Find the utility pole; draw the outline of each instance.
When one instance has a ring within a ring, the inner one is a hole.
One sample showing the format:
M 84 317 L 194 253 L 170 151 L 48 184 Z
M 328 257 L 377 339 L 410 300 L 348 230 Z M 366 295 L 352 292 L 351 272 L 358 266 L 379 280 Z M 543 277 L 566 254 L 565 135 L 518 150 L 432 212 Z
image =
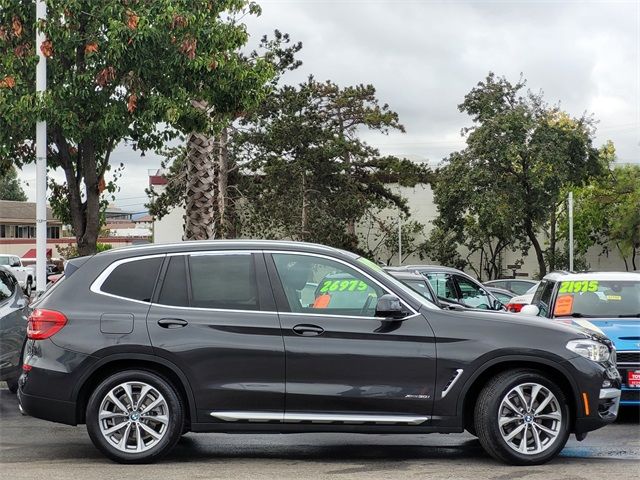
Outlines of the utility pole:
M 574 252 L 573 229 L 573 194 L 571 190 L 568 195 L 568 206 L 569 228 L 569 270 L 573 272 L 574 266 Z
M 37 292 L 43 292 L 46 287 L 46 257 L 47 223 L 46 194 L 47 180 L 47 172 L 46 149 L 47 145 L 46 134 L 46 122 L 40 118 L 36 125 L 36 288 Z M 36 67 L 36 94 L 43 95 L 47 88 L 46 75 L 46 58 L 41 50 L 41 46 L 45 39 L 44 34 L 39 27 L 41 21 L 45 21 L 47 16 L 45 0 L 36 0 L 36 19 L 37 23 L 36 38 L 36 50 L 38 57 L 38 63 Z

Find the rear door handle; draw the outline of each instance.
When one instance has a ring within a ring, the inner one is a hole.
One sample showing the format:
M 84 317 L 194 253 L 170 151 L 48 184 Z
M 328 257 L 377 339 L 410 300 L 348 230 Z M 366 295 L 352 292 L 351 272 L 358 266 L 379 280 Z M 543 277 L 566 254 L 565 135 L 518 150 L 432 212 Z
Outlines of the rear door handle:
M 164 328 L 171 329 L 183 327 L 187 325 L 188 323 L 186 320 L 174 318 L 164 318 L 157 321 L 159 326 Z
M 305 324 L 301 324 L 293 327 L 293 331 L 297 334 L 303 336 L 316 336 L 320 335 L 324 332 L 324 328 L 314 325 Z

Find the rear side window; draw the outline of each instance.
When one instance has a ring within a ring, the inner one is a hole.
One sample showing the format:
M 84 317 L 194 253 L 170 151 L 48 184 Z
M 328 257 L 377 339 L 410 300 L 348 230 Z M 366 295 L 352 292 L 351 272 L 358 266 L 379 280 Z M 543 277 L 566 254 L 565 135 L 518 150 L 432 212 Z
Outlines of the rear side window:
M 191 284 L 191 307 L 239 310 L 259 310 L 258 293 L 253 256 L 249 254 L 217 254 L 213 255 L 193 255 L 189 257 L 189 268 Z
M 147 302 L 151 301 L 152 294 L 159 270 L 163 260 L 162 256 L 131 261 L 121 264 L 115 268 L 104 282 L 101 287 L 102 292 L 130 299 Z

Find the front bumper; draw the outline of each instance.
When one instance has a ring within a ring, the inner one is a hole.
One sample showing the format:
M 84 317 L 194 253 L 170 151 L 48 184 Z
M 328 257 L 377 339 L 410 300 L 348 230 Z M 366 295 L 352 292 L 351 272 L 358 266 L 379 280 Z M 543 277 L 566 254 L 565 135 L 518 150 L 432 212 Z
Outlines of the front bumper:
M 600 364 L 579 356 L 568 361 L 575 369 L 577 374 L 573 377 L 577 380 L 577 403 L 575 413 L 575 420 L 573 428 L 574 433 L 580 434 L 601 428 L 615 421 L 617 417 L 621 398 L 621 381 L 620 376 L 613 363 Z

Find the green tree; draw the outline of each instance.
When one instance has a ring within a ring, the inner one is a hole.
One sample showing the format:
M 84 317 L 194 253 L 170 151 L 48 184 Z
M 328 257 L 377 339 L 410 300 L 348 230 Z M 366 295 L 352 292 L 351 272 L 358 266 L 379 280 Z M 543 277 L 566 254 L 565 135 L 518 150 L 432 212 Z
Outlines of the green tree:
M 432 259 L 440 262 L 449 261 L 460 262 L 455 256 L 451 257 L 450 246 L 437 244 L 441 242 L 451 242 L 454 238 L 457 245 L 462 246 L 466 252 L 465 266 L 473 270 L 478 278 L 494 279 L 499 277 L 502 272 L 500 260 L 505 251 L 528 247 L 525 234 L 519 223 L 514 221 L 510 198 L 500 191 L 493 188 L 492 172 L 486 169 L 474 168 L 465 151 L 452 154 L 436 172 L 433 185 L 434 201 L 439 212 L 435 222 L 438 228 L 432 230 L 429 241 Z
M 289 36 L 276 30 L 272 38 L 263 36 L 259 48 L 247 56 L 240 56 L 247 66 L 259 60 L 271 66 L 272 76 L 251 95 L 243 99 L 238 97 L 235 83 L 227 83 L 227 91 L 220 87 L 220 96 L 228 101 L 235 99 L 236 105 L 230 105 L 225 115 L 211 109 L 208 114 L 209 122 L 202 131 L 189 133 L 186 145 L 164 151 L 165 157 L 162 166 L 166 171 L 167 183 L 161 195 L 152 188 L 146 190 L 151 199 L 148 205 L 151 213 L 160 218 L 177 205 L 183 205 L 186 210 L 184 232 L 184 239 L 233 238 L 238 234 L 239 220 L 235 208 L 239 195 L 238 183 L 241 178 L 240 166 L 231 151 L 234 146 L 234 135 L 237 129 L 237 120 L 255 109 L 265 95 L 272 91 L 283 73 L 296 68 L 301 64 L 294 56 L 302 47 L 301 43 L 292 44 Z M 200 101 L 200 107 L 205 108 L 206 104 Z
M 32 0 L 0 0 L 0 131 L 0 164 L 34 162 L 34 143 L 35 119 L 47 120 L 49 166 L 64 170 L 66 183 L 53 190 L 52 204 L 68 202 L 68 211 L 80 255 L 95 253 L 100 226 L 101 193 L 115 187 L 105 182 L 113 149 L 124 140 L 140 150 L 157 149 L 179 132 L 206 132 L 212 128 L 211 111 L 220 122 L 259 95 L 273 72 L 272 64 L 263 58 L 248 59 L 237 52 L 247 43 L 248 33 L 239 19 L 246 14 L 259 14 L 258 6 L 243 0 L 158 0 L 151 2 L 115 0 L 61 0 L 48 3 L 48 20 L 41 25 L 46 37 L 41 50 L 47 58 L 48 90 L 42 97 L 35 94 L 35 6 Z
M 4 174 L 0 174 L 0 200 L 27 201 L 27 197 L 18 178 L 17 172 L 15 166 L 10 166 Z
M 359 234 L 360 249 L 366 252 L 367 257 L 375 260 L 379 263 L 387 265 L 397 264 L 401 244 L 402 259 L 403 263 L 414 254 L 423 259 L 425 225 L 404 214 L 399 220 L 398 215 L 385 215 L 379 211 L 371 211 L 358 223 L 362 228 Z M 398 225 L 401 220 L 400 235 Z
M 285 86 L 266 100 L 258 111 L 244 122 L 243 132 L 238 139 L 238 155 L 248 160 L 249 173 L 245 193 L 248 205 L 246 210 L 245 227 L 248 235 L 318 242 L 354 250 L 360 249 L 354 225 L 369 211 L 392 207 L 408 214 L 406 200 L 392 190 L 387 184 L 413 185 L 428 180 L 428 169 L 407 160 L 383 155 L 358 137 L 364 129 L 384 134 L 392 130 L 404 131 L 396 113 L 378 102 L 372 85 L 364 85 L 342 88 L 332 82 L 319 82 L 312 77 L 297 87 Z
M 597 149 L 593 146 L 594 120 L 589 116 L 572 117 L 555 106 L 546 104 L 541 93 L 521 93 L 526 83 L 522 79 L 514 84 L 491 73 L 469 92 L 459 106 L 460 111 L 469 114 L 473 122 L 472 126 L 463 130 L 467 145 L 465 149 L 454 156 L 467 166 L 466 170 L 481 182 L 466 183 L 466 176 L 461 179 L 460 189 L 472 188 L 464 194 L 469 205 L 477 205 L 469 212 L 482 231 L 487 230 L 492 210 L 499 224 L 491 236 L 511 246 L 517 238 L 509 238 L 510 232 L 522 230 L 535 251 L 540 277 L 547 273 L 546 249 L 538 236 L 555 223 L 555 213 L 563 188 L 569 185 L 579 186 L 603 171 L 605 167 Z M 485 210 L 483 218 L 478 210 Z M 549 242 L 555 242 L 555 233 Z M 458 211 L 467 213 L 464 208 Z M 500 233 L 504 227 L 506 232 Z
M 574 189 L 574 248 L 577 259 L 584 257 L 590 247 L 597 245 L 601 247 L 603 255 L 616 251 L 624 261 L 626 270 L 637 270 L 640 266 L 638 259 L 640 255 L 640 167 L 633 165 L 615 167 L 605 175 L 582 187 Z M 566 210 L 560 216 L 560 238 L 566 242 L 568 238 L 568 222 Z M 567 249 L 561 255 L 565 258 Z

